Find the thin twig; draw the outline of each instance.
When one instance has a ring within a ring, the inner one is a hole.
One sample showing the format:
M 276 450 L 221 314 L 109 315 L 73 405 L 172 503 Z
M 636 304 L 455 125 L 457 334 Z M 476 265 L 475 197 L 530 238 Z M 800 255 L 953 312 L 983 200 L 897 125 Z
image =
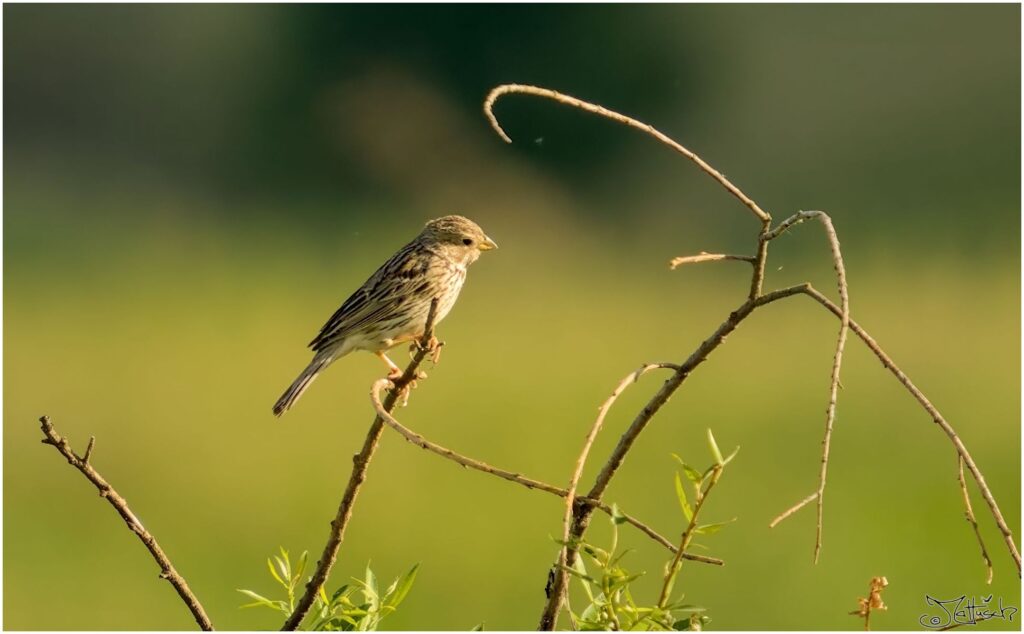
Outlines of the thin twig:
M 1021 572 L 1021 557 L 1012 533 L 982 473 L 956 432 L 924 394 L 894 362 L 872 337 L 852 318 L 849 323 L 851 332 L 855 333 L 915 399 L 950 439 L 955 449 L 972 475 L 1002 535 L 1020 576 Z M 842 318 L 842 309 L 836 305 L 809 284 L 799 291 L 816 301 L 838 317 Z
M 100 496 L 106 499 L 114 508 L 125 522 L 130 530 L 137 535 L 159 565 L 161 570 L 159 577 L 170 582 L 195 619 L 200 628 L 205 631 L 213 631 L 214 627 L 198 599 L 192 592 L 184 578 L 178 573 L 154 537 L 142 524 L 131 510 L 126 501 L 91 465 L 89 461 L 95 442 L 95 437 L 91 438 L 85 453 L 81 458 L 75 454 L 67 440 L 56 432 L 48 416 L 44 416 L 39 419 L 44 437 L 42 443 L 54 446 L 68 463 L 77 469 L 99 490 Z
M 837 235 L 830 217 L 822 211 L 814 210 L 799 212 L 784 220 L 773 230 L 762 236 L 762 240 L 766 243 L 781 235 L 791 227 L 808 219 L 816 218 L 823 224 L 832 254 L 840 302 L 840 325 L 831 373 L 831 380 L 824 435 L 822 442 L 822 454 L 817 491 L 813 498 L 817 503 L 816 535 L 814 553 L 814 563 L 818 562 L 822 545 L 823 529 L 823 507 L 832 432 L 834 424 L 840 377 L 842 358 L 849 329 L 850 313 L 847 281 L 845 268 Z M 783 513 L 772 525 L 773 526 L 804 505 L 799 503 L 789 511 Z
M 963 501 L 965 506 L 965 514 L 966 520 L 970 523 L 978 541 L 982 557 L 984 561 L 987 573 L 986 581 L 987 585 L 992 583 L 994 574 L 992 561 L 988 553 L 984 542 L 975 516 L 973 510 L 968 491 L 963 468 L 964 464 L 963 457 L 958 454 L 958 480 L 962 494 Z
M 671 363 L 655 363 L 644 365 L 623 378 L 610 395 L 601 405 L 597 416 L 586 438 L 575 465 L 565 499 L 565 508 L 563 516 L 563 545 L 559 552 L 558 562 L 555 568 L 555 579 L 552 585 L 553 591 L 557 596 L 566 597 L 569 578 L 566 569 L 568 558 L 567 552 L 576 550 L 571 539 L 571 526 L 575 508 L 577 486 L 591 448 L 608 412 L 621 393 L 630 385 L 636 383 L 646 372 L 657 369 L 667 369 L 678 370 L 679 366 Z M 676 555 L 677 560 L 685 551 L 685 546 Z M 556 611 L 560 610 L 561 605 L 555 605 L 551 608 Z
M 87 464 L 89 463 L 95 444 L 95 436 L 91 436 L 85 452 L 81 459 Z
M 377 446 L 384 427 L 383 419 L 378 415 L 372 423 L 360 452 L 353 457 L 353 468 L 335 518 L 331 523 L 331 531 L 315 570 L 295 609 L 282 626 L 281 631 L 296 630 L 311 608 L 320 589 L 326 581 L 335 562 L 360 489 L 365 479 L 368 466 Z M 409 387 L 419 377 L 418 368 L 432 351 L 433 331 L 438 302 L 436 297 L 431 303 L 423 335 L 418 341 L 418 345 L 411 361 L 401 376 L 393 381 L 393 386 L 382 407 L 384 411 L 390 412 Z
M 673 270 L 679 266 L 687 264 L 729 260 L 742 261 L 752 264 L 756 263 L 755 257 L 750 256 L 701 252 L 697 255 L 675 257 L 670 262 L 670 269 Z
M 773 528 L 794 513 L 798 511 L 811 502 L 817 499 L 818 495 L 817 491 L 808 496 L 785 511 L 772 520 L 769 525 L 769 528 Z
M 485 462 L 468 457 L 433 442 L 405 426 L 386 410 L 380 398 L 380 392 L 391 381 L 382 378 L 373 384 L 370 395 L 371 401 L 378 416 L 410 443 L 456 463 L 462 466 L 495 476 L 524 486 L 528 489 L 542 491 L 563 498 L 567 497 L 568 490 L 500 468 L 491 465 Z M 674 553 L 677 547 L 653 529 L 636 518 L 624 513 L 620 509 L 619 513 L 625 520 Z M 610 516 L 613 512 L 612 507 L 598 500 L 586 497 L 578 497 L 576 503 L 599 509 Z M 689 560 L 716 565 L 725 564 L 721 559 L 688 553 L 683 556 Z
M 503 95 L 516 93 L 546 98 L 605 117 L 646 133 L 690 160 L 740 201 L 763 223 L 768 223 L 771 219 L 770 215 L 762 209 L 751 199 L 719 172 L 694 153 L 669 137 L 648 124 L 595 104 L 548 89 L 530 85 L 506 84 L 492 89 L 485 99 L 483 106 L 484 113 L 496 133 L 507 143 L 512 142 L 493 113 L 494 103 Z

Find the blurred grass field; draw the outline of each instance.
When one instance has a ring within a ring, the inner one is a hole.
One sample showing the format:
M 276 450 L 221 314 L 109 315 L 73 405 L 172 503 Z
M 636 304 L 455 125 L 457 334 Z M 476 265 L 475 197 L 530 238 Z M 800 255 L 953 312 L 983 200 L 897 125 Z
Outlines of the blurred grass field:
M 51 252 L 37 248 L 8 270 L 5 321 L 5 626 L 12 629 L 189 629 L 191 620 L 136 540 L 82 479 L 39 441 L 37 417 L 46 412 L 79 449 L 96 434 L 95 465 L 131 502 L 223 629 L 276 627 L 273 616 L 240 609 L 236 586 L 271 592 L 263 561 L 277 546 L 318 553 L 371 414 L 366 389 L 382 370 L 370 355 L 352 356 L 335 365 L 282 421 L 272 418 L 270 404 L 306 361 L 305 342 L 343 296 L 411 232 L 383 225 L 360 235 L 338 233 L 332 249 L 311 253 L 295 235 L 205 233 L 183 225 L 88 243 L 105 254 L 102 262 L 79 262 L 74 248 L 54 255 L 62 265 L 36 268 Z M 726 567 L 685 566 L 681 585 L 692 601 L 709 607 L 715 629 L 856 628 L 851 611 L 874 574 L 890 578 L 880 628 L 915 629 L 926 595 L 997 594 L 1014 603 L 1020 583 L 980 499 L 975 503 L 996 567 L 996 582 L 988 589 L 973 536 L 963 520 L 952 451 L 942 434 L 865 348 L 851 339 L 844 369 L 827 498 L 823 560 L 812 566 L 813 511 L 805 511 L 770 531 L 767 521 L 814 488 L 836 321 L 800 297 L 757 312 L 698 370 L 640 439 L 608 497 L 670 536 L 683 527 L 672 487 L 673 451 L 698 464 L 707 460 L 703 431 L 711 426 L 723 446 L 743 447 L 707 511 L 708 519 L 740 519 L 705 542 Z M 459 305 L 439 331 L 449 346 L 399 419 L 442 445 L 555 484 L 564 482 L 597 406 L 620 377 L 644 361 L 682 360 L 743 297 L 748 271 L 732 262 L 667 271 L 669 252 L 640 254 L 607 248 L 558 249 L 558 240 L 502 220 L 480 221 L 502 246 L 475 265 Z M 387 628 L 464 629 L 483 621 L 491 628 L 526 629 L 535 624 L 562 511 L 554 498 L 456 467 L 387 433 L 371 469 L 331 583 L 337 586 L 370 560 L 383 578 L 423 562 L 417 587 Z M 848 242 L 853 313 L 944 412 L 973 451 L 1015 532 L 1020 528 L 1018 267 L 1010 260 L 934 261 L 919 256 L 898 265 L 867 257 Z M 773 286 L 809 279 L 831 293 L 830 266 L 818 226 L 806 225 L 783 242 L 769 278 Z M 593 452 L 585 483 L 659 380 L 647 377 L 617 404 Z M 650 573 L 638 585 L 653 594 L 665 553 L 636 531 L 623 533 L 634 568 Z M 607 539 L 605 521 L 598 520 L 592 539 Z

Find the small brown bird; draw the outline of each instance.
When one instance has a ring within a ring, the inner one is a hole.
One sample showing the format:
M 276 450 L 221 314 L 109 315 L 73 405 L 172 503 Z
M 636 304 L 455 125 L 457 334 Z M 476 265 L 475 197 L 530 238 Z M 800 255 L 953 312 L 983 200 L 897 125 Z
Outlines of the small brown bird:
M 273 411 L 278 417 L 290 408 L 323 369 L 355 349 L 371 351 L 389 366 L 389 377 L 397 378 L 402 370 L 386 356 L 385 352 L 398 344 L 414 340 L 423 335 L 431 303 L 435 297 L 439 300 L 434 324 L 440 322 L 452 308 L 465 281 L 467 268 L 484 251 L 497 248 L 496 243 L 488 237 L 478 225 L 463 216 L 451 215 L 429 221 L 416 238 L 401 249 L 379 268 L 332 316 L 309 345 L 315 353 L 312 361 L 274 405 Z

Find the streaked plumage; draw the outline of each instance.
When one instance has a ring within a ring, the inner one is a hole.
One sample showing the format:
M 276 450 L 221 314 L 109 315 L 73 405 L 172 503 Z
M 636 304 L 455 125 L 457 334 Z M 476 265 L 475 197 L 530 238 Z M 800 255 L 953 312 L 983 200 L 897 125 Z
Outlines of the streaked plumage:
M 381 357 L 395 373 L 399 370 L 384 353 L 393 346 L 422 337 L 431 302 L 436 296 L 439 300 L 435 324 L 440 322 L 451 310 L 465 281 L 467 267 L 478 258 L 482 251 L 496 248 L 496 244 L 473 222 L 461 216 L 453 215 L 431 220 L 415 239 L 403 247 L 377 270 L 331 317 L 309 345 L 315 353 L 313 360 L 275 404 L 273 410 L 278 416 L 287 411 L 309 386 L 319 373 L 334 361 L 354 350 L 368 350 Z

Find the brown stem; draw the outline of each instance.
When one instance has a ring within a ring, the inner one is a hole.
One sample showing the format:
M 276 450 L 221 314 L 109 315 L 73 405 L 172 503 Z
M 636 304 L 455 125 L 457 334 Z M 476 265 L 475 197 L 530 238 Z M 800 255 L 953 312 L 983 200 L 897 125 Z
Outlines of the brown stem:
M 981 553 L 987 572 L 986 583 L 990 585 L 992 583 L 994 574 L 992 562 L 987 550 L 976 520 L 968 491 L 963 468 L 964 464 L 962 456 L 958 456 L 958 481 L 962 493 L 962 497 L 965 507 L 965 518 L 971 526 L 978 541 Z
M 185 580 L 176 570 L 154 537 L 142 524 L 131 510 L 126 501 L 90 464 L 90 460 L 96 437 L 91 438 L 84 455 L 80 457 L 73 452 L 66 438 L 57 433 L 47 415 L 39 419 L 44 437 L 42 443 L 52 445 L 62 454 L 69 464 L 77 469 L 99 490 L 100 496 L 106 499 L 126 523 L 130 530 L 135 533 L 149 551 L 160 567 L 160 578 L 169 581 L 188 608 L 199 627 L 205 631 L 213 631 L 214 627 L 198 599 L 193 593 Z
M 296 630 L 312 607 L 318 592 L 326 581 L 335 562 L 360 489 L 366 477 L 367 469 L 377 446 L 384 427 L 384 419 L 378 414 L 371 425 L 360 452 L 353 457 L 353 468 L 335 518 L 332 522 L 328 539 L 314 572 L 294 610 L 282 626 L 281 631 Z M 389 413 L 419 374 L 417 369 L 432 350 L 433 327 L 438 302 L 436 298 L 432 301 L 428 314 L 424 333 L 413 357 L 403 374 L 393 382 L 393 387 L 386 398 L 382 408 Z

